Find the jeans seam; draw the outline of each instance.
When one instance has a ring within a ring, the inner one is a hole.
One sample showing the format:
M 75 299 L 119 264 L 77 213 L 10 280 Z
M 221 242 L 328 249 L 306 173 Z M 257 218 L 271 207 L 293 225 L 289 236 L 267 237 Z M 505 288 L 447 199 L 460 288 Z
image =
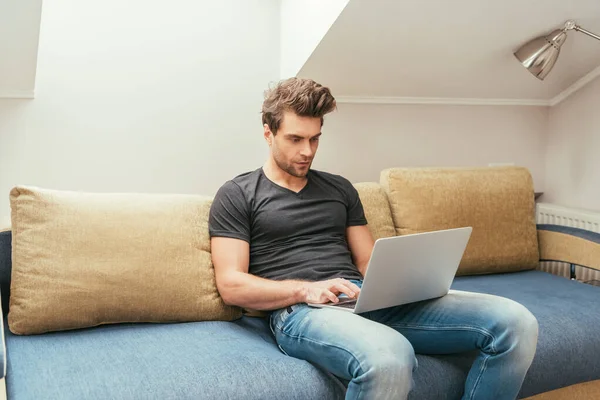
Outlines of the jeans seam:
M 434 326 L 416 325 L 403 325 L 400 327 L 407 329 L 415 329 L 438 330 L 464 330 L 478 332 L 483 334 L 491 338 L 491 342 L 490 346 L 493 354 L 497 354 L 497 351 L 495 347 L 496 338 L 492 333 L 487 330 L 483 328 L 479 328 L 471 326 L 459 325 Z M 487 367 L 487 362 L 490 358 L 489 354 L 486 354 L 482 363 L 482 366 L 469 396 L 469 399 L 473 399 L 473 396 L 477 387 L 480 382 L 481 378 Z M 389 325 L 392 327 L 399 327 L 396 325 Z
M 477 387 L 480 382 L 481 378 L 487 367 L 487 362 L 489 359 L 489 355 L 485 355 L 482 365 L 482 366 L 469 396 L 469 399 L 473 399 L 474 394 Z
M 354 358 L 358 362 L 360 375 L 365 374 L 361 363 L 357 356 L 350 351 L 342 347 L 335 345 L 323 342 L 308 338 L 304 336 L 299 335 L 297 336 L 291 335 L 285 332 L 281 329 L 278 329 L 282 334 L 292 339 L 305 340 L 309 342 L 315 343 L 322 346 L 327 346 L 335 348 L 344 352 L 348 354 Z

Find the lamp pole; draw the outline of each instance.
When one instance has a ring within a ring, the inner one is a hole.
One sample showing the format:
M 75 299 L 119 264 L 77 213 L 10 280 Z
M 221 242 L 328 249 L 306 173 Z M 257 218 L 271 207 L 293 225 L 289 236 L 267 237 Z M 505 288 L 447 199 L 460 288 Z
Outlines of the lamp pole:
M 565 29 L 570 30 L 574 30 L 585 34 L 594 38 L 598 40 L 600 40 L 600 36 L 593 33 L 582 28 L 576 24 L 574 20 L 570 20 L 565 23 Z

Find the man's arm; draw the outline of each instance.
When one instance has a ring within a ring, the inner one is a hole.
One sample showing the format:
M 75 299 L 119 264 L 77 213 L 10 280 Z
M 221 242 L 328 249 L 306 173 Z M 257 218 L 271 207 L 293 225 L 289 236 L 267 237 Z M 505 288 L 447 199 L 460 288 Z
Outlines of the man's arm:
M 346 231 L 348 245 L 352 255 L 353 262 L 363 276 L 364 277 L 367 271 L 368 265 L 374 245 L 374 240 L 367 225 L 349 226 Z
M 367 271 L 368 265 L 374 245 L 374 241 L 367 224 L 363 206 L 359 194 L 357 190 L 349 181 L 345 180 L 344 183 L 347 196 L 347 220 L 346 237 L 354 264 L 362 275 L 365 276 Z
M 257 277 L 248 273 L 249 265 L 249 243 L 243 240 L 224 237 L 211 237 L 211 251 L 218 291 L 226 304 L 256 310 L 270 310 L 282 308 L 297 303 L 315 303 L 338 302 L 337 294 L 344 293 L 350 297 L 354 297 L 361 291 L 355 284 L 343 279 L 335 279 L 318 282 L 308 282 L 289 280 L 275 281 Z

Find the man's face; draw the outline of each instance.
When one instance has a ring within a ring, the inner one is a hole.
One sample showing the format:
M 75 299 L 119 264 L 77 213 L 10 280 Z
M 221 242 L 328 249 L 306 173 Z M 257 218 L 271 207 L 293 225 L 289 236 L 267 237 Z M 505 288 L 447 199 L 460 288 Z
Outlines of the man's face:
M 310 168 L 318 147 L 319 139 L 321 132 L 321 118 L 303 117 L 297 115 L 292 112 L 285 112 L 281 123 L 276 135 L 273 135 L 267 126 L 265 126 L 265 136 L 270 144 L 270 147 L 273 158 L 280 169 L 295 177 L 302 178 L 306 176 Z

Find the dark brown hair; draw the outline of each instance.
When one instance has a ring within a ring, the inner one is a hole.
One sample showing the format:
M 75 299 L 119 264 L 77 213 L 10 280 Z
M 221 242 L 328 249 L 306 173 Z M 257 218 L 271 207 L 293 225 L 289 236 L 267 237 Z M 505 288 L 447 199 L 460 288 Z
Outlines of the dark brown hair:
M 262 108 L 262 123 L 268 125 L 274 135 L 279 128 L 285 111 L 290 111 L 299 116 L 320 118 L 323 126 L 323 116 L 336 108 L 336 102 L 329 89 L 310 79 L 300 78 L 293 77 L 279 82 L 276 85 L 265 92 L 265 98 Z

